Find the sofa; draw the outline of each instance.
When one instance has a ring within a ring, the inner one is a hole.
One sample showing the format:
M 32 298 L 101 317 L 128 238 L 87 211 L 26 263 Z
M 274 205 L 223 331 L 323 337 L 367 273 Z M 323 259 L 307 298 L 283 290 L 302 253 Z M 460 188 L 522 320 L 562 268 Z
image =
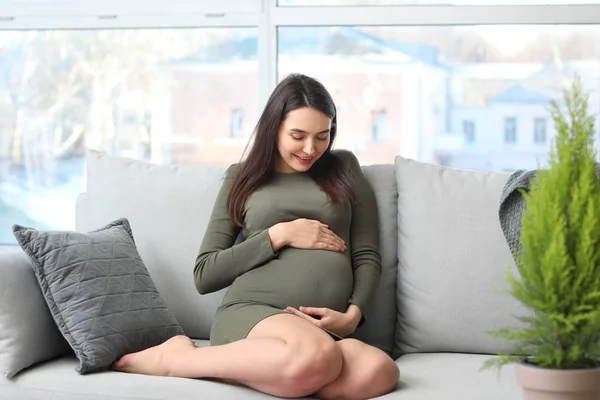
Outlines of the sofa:
M 386 351 L 399 365 L 401 375 L 396 390 L 382 398 L 409 400 L 468 400 L 519 399 L 522 395 L 511 365 L 500 371 L 480 369 L 486 360 L 507 349 L 505 344 L 485 332 L 515 324 L 514 316 L 525 313 L 521 305 L 503 292 L 505 271 L 514 263 L 498 220 L 498 200 L 510 174 L 501 172 L 463 171 L 398 157 L 386 164 L 362 166 L 376 195 L 379 211 L 382 264 L 381 281 L 368 311 L 368 320 L 352 336 Z M 199 346 L 207 346 L 213 316 L 226 290 L 206 295 L 199 295 L 194 286 L 192 273 L 195 258 L 226 168 L 197 165 L 158 165 L 90 150 L 87 157 L 87 188 L 76 201 L 76 232 L 88 232 L 124 216 L 131 225 L 137 248 L 162 297 L 187 334 Z M 209 380 L 146 376 L 107 371 L 82 374 L 75 372 L 78 362 L 57 329 L 35 279 L 31 263 L 19 246 L 0 250 L 0 365 L 7 362 L 10 346 L 20 346 L 28 356 L 18 360 L 23 369 L 11 378 L 0 377 L 0 399 L 54 400 L 193 399 L 257 399 L 271 397 L 247 388 Z M 16 336 L 5 313 L 18 305 L 21 321 L 29 328 Z

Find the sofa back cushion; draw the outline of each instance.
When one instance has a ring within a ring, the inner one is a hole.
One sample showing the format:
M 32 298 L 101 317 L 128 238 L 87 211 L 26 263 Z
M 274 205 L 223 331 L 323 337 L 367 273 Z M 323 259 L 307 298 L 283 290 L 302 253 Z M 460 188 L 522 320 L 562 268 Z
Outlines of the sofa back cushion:
M 154 165 L 146 162 L 89 151 L 87 159 L 87 193 L 79 198 L 77 206 L 77 231 L 85 232 L 99 228 L 120 217 L 128 218 L 138 251 L 167 306 L 179 321 L 186 334 L 195 338 L 208 338 L 214 314 L 222 299 L 224 291 L 201 296 L 194 287 L 193 272 L 196 256 L 210 216 L 211 210 L 224 176 L 225 168 L 193 165 L 180 166 L 174 165 Z
M 165 302 L 189 336 L 200 339 L 208 339 L 214 315 L 226 290 L 202 296 L 197 292 L 193 282 L 193 270 L 196 256 L 212 211 L 213 203 L 221 186 L 225 168 L 193 165 L 155 165 L 145 162 L 110 155 L 90 150 L 87 161 L 88 167 L 87 192 L 80 196 L 77 203 L 77 231 L 87 231 L 96 229 L 117 218 L 126 217 L 130 223 L 139 253 Z M 382 276 L 380 285 L 372 302 L 368 320 L 354 335 L 392 354 L 396 321 L 397 229 L 397 193 L 394 164 L 362 167 L 376 194 L 380 217 L 382 260 Z
M 397 251 L 398 228 L 397 221 L 397 195 L 395 169 L 394 164 L 376 165 L 363 167 L 363 172 L 370 183 L 375 193 L 379 214 L 380 236 L 380 247 L 382 266 L 382 272 L 379 285 L 371 302 L 367 320 L 364 325 L 357 330 L 354 337 L 382 349 L 391 355 L 393 351 L 397 309 L 396 304 L 396 281 L 398 260 Z
M 478 171 L 462 171 L 397 157 L 395 161 L 398 190 L 398 225 L 399 229 L 398 252 L 399 257 L 397 293 L 398 313 L 394 355 L 415 352 L 446 352 L 493 353 L 506 350 L 503 342 L 488 335 L 484 331 L 515 325 L 514 315 L 525 315 L 525 309 L 510 296 L 501 292 L 506 286 L 502 280 L 508 267 L 515 264 L 501 229 L 498 216 L 500 195 L 509 173 Z

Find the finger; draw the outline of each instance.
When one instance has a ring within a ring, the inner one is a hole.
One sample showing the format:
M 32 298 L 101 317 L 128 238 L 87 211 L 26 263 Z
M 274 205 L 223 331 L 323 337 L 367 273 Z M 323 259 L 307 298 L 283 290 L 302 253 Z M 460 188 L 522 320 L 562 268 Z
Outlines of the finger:
M 302 312 L 309 315 L 314 315 L 322 317 L 327 316 L 329 312 L 328 313 L 329 309 L 325 308 L 307 307 L 302 307 L 302 306 L 298 309 Z
M 308 315 L 293 307 L 287 307 L 286 310 L 287 311 L 301 317 L 310 321 L 314 321 L 314 319 Z
M 332 231 L 329 229 L 325 229 L 325 230 L 323 233 L 337 242 L 341 244 L 345 245 L 345 241 L 340 237 Z
M 318 220 L 310 220 L 312 221 L 320 226 L 320 227 L 328 229 L 326 228 L 330 227 L 326 224 L 325 224 Z
M 344 250 L 341 246 L 334 244 L 330 242 L 320 241 L 315 244 L 314 248 L 317 249 L 330 251 L 339 252 L 345 251 Z
M 342 239 L 338 236 L 328 229 L 324 229 L 321 231 L 322 237 L 323 237 L 331 240 L 337 244 L 344 246 L 345 246 L 345 243 L 343 239 Z
M 342 238 L 335 234 L 333 234 L 334 238 L 335 241 L 339 244 L 345 247 L 345 242 Z
M 330 236 L 323 239 L 321 240 L 323 241 L 331 246 L 335 247 L 336 249 L 340 251 L 344 251 L 346 250 L 346 246 L 344 242 L 334 236 Z

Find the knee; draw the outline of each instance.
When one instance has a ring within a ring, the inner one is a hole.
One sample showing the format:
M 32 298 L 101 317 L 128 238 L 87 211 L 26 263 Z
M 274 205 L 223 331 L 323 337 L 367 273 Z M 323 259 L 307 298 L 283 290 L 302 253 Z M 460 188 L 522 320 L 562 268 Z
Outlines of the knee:
M 357 383 L 356 392 L 371 392 L 370 394 L 374 396 L 380 396 L 386 394 L 395 390 L 400 378 L 400 371 L 398 365 L 390 358 L 387 355 L 381 354 L 381 356 L 373 359 L 368 370 Z
M 400 378 L 400 373 L 398 365 L 386 354 L 383 351 L 376 350 L 366 353 L 364 359 L 358 361 L 360 368 L 356 373 L 351 375 L 351 381 L 345 382 L 338 389 L 342 392 L 333 397 L 344 399 L 359 399 L 379 397 L 395 390 Z M 364 348 L 364 344 L 350 339 L 348 339 L 344 345 L 355 349 Z
M 284 372 L 284 379 L 289 387 L 294 388 L 297 393 L 301 396 L 309 395 L 314 393 L 324 386 L 335 380 L 341 372 L 343 362 L 342 353 L 339 347 L 334 341 L 326 340 L 306 343 L 300 343 L 295 346 L 290 346 L 289 363 Z
M 398 366 L 392 359 L 388 358 L 381 361 L 378 366 L 379 374 L 377 375 L 381 377 L 382 387 L 384 391 L 392 391 L 397 385 L 399 381 L 400 377 L 400 371 Z

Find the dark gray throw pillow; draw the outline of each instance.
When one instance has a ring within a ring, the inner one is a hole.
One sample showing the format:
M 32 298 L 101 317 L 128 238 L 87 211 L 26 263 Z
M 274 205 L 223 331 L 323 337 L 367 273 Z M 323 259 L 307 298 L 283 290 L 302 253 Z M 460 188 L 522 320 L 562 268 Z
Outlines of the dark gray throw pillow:
M 184 333 L 177 320 L 167 308 L 137 250 L 129 223 L 124 217 L 100 229 L 86 233 L 67 231 L 44 231 L 13 225 L 13 232 L 20 246 L 32 261 L 37 280 L 56 324 L 81 363 L 76 371 L 81 374 L 107 369 L 116 360 L 126 354 L 143 350 L 161 343 L 173 336 Z

